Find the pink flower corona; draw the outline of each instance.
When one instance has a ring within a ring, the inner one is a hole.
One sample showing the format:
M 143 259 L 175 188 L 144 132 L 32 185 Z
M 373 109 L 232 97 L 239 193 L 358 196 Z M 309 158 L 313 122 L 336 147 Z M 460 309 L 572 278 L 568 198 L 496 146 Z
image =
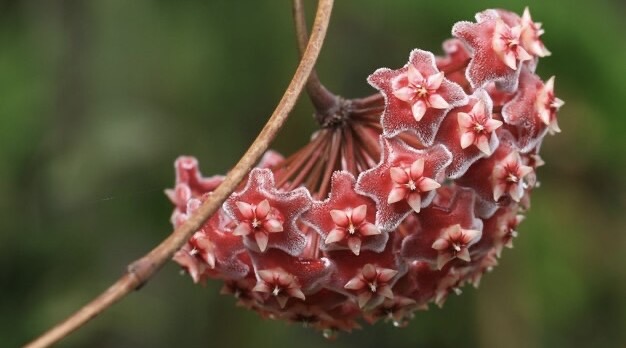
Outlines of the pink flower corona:
M 545 135 L 559 132 L 557 113 L 564 102 L 555 96 L 555 77 L 544 82 L 534 72 L 540 58 L 550 55 L 540 38 L 544 31 L 525 8 L 522 16 L 503 10 L 487 10 L 476 15 L 476 23 L 460 22 L 453 26 L 454 38 L 444 41 L 442 57 L 419 49 L 411 51 L 407 64 L 397 69 L 379 68 L 367 80 L 379 92 L 364 98 L 345 100 L 312 137 L 309 143 L 286 158 L 270 150 L 239 188 L 173 257 L 195 282 L 204 282 L 210 278 L 225 281 L 222 293 L 234 295 L 240 306 L 259 312 L 262 317 L 306 324 L 332 338 L 337 331 L 350 331 L 364 322 L 391 321 L 397 326 L 405 326 L 416 310 L 426 310 L 432 302 L 441 307 L 450 293 L 457 293 L 468 283 L 478 287 L 482 274 L 495 266 L 505 246 L 510 248 L 529 205 L 531 192 L 536 186 L 536 169 L 543 164 L 538 152 Z M 181 156 L 176 162 L 176 185 L 165 192 L 175 206 L 171 221 L 176 227 L 185 222 L 222 181 L 223 176 L 202 177 L 195 158 Z

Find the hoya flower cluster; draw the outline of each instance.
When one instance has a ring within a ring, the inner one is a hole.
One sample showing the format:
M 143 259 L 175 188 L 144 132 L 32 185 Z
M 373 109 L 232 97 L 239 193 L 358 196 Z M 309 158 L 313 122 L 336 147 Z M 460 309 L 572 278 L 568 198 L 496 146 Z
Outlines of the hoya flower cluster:
M 304 323 L 329 333 L 357 328 L 361 320 L 372 323 L 382 319 L 404 326 L 415 310 L 426 309 L 431 302 L 441 306 L 450 292 L 456 292 L 467 283 L 477 286 L 484 272 L 495 266 L 503 248 L 510 247 L 530 202 L 530 193 L 536 185 L 535 169 L 543 163 L 537 152 L 546 133 L 560 132 L 555 115 L 563 102 L 554 96 L 554 76 L 544 82 L 534 72 L 539 58 L 550 54 L 540 39 L 543 31 L 526 9 L 521 17 L 505 10 L 487 10 L 476 15 L 476 22 L 459 22 L 451 29 L 454 37 L 443 43 L 444 56 L 417 49 L 411 52 L 407 65 L 397 69 L 378 69 L 367 80 L 379 93 L 365 98 L 346 100 L 312 137 L 310 143 L 286 158 L 270 150 L 238 190 L 227 199 L 222 208 L 197 231 L 174 258 L 197 283 L 213 277 L 224 281 L 223 293 L 233 294 L 241 305 L 259 312 L 264 317 Z M 176 161 L 176 187 L 166 192 L 175 205 L 172 222 L 179 226 L 222 181 L 222 176 L 202 177 L 196 159 L 183 156 Z

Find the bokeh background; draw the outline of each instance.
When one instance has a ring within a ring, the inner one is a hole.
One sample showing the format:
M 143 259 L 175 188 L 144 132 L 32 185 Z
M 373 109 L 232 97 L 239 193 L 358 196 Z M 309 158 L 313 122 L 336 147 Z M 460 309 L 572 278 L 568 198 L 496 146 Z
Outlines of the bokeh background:
M 121 275 L 127 264 L 149 250 L 170 232 L 170 205 L 162 191 L 174 181 L 173 162 L 180 153 L 198 156 L 204 174 L 223 173 L 234 164 L 263 124 L 286 87 L 297 62 L 289 0 L 234 1 L 61 0 L 55 1 L 0 1 L 0 347 L 20 346 L 88 301 Z M 462 296 L 449 298 L 444 308 L 419 313 L 407 329 L 397 329 L 383 323 L 341 336 L 330 345 L 319 334 L 296 325 L 262 320 L 257 315 L 234 306 L 234 298 L 217 295 L 221 285 L 212 281 L 204 288 L 179 275 L 178 267 L 170 263 L 147 285 L 61 343 L 60 347 L 316 347 L 324 345 L 336 347 L 626 347 L 626 39 L 626 4 L 620 0 L 574 1 L 466 1 L 362 1 L 338 1 L 317 71 L 329 89 L 351 98 L 373 93 L 364 78 L 380 66 L 403 66 L 412 47 L 437 51 L 456 20 L 471 20 L 474 13 L 488 7 L 506 7 L 520 13 L 529 4 L 535 20 L 545 23 L 544 41 L 554 55 L 541 61 L 538 71 L 545 78 L 556 74 L 556 94 L 567 102 L 558 117 L 563 133 L 545 140 L 543 154 L 547 164 L 539 170 L 542 187 L 535 191 L 532 209 L 512 250 L 506 250 L 498 268 L 484 278 L 479 291 L 467 287 Z M 304 97 L 273 147 L 287 155 L 306 142 L 315 126 L 309 101 Z M 308 1 L 309 17 L 313 15 L 314 1 Z

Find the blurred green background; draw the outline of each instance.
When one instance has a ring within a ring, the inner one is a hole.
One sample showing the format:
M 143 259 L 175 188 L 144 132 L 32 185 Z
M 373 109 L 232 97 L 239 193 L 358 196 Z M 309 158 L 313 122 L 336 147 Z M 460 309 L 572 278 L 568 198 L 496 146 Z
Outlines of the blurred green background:
M 169 218 L 172 207 L 161 191 L 174 183 L 173 162 L 180 153 L 198 156 L 204 174 L 223 173 L 236 162 L 277 103 L 297 64 L 289 0 L 237 1 L 60 0 L 56 1 L 0 1 L 0 348 L 21 345 L 87 302 L 121 275 L 127 264 L 149 250 L 170 232 Z M 341 336 L 331 345 L 315 332 L 294 325 L 262 320 L 255 314 L 235 307 L 233 298 L 218 295 L 219 282 L 197 287 L 170 262 L 149 284 L 62 342 L 61 347 L 317 347 L 323 345 L 338 347 L 626 347 L 626 111 L 623 103 L 626 99 L 626 4 L 622 1 L 425 1 L 338 1 L 317 71 L 330 89 L 349 98 L 373 93 L 364 78 L 379 66 L 403 66 L 412 47 L 437 51 L 456 20 L 472 20 L 475 12 L 494 6 L 521 12 L 528 4 L 535 20 L 545 23 L 544 42 L 554 55 L 541 61 L 538 72 L 545 78 L 556 74 L 556 94 L 567 102 L 558 117 L 563 133 L 546 139 L 542 154 L 548 164 L 539 171 L 542 187 L 534 192 L 533 207 L 513 250 L 506 250 L 498 268 L 483 278 L 480 290 L 466 289 L 461 297 L 451 296 L 443 309 L 420 312 L 407 329 L 397 329 L 383 323 Z M 273 147 L 287 154 L 306 142 L 315 126 L 309 101 L 304 97 Z M 313 13 L 315 2 L 309 1 L 309 18 Z

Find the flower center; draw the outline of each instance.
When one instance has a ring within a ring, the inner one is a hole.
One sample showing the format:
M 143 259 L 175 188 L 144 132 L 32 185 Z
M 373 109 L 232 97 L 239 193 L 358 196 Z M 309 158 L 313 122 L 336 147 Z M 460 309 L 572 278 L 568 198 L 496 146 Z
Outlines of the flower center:
M 368 283 L 368 284 L 371 292 L 374 293 L 377 291 L 377 285 L 376 281 L 375 281 Z
M 410 179 L 408 183 L 406 185 L 409 190 L 414 191 L 417 189 L 416 182 L 415 184 L 414 180 Z
M 276 285 L 273 290 L 272 292 L 273 296 L 278 296 L 281 290 L 279 287 L 279 286 Z
M 461 247 L 462 248 L 461 244 L 457 242 L 453 242 L 452 245 L 452 246 L 456 253 L 457 252 L 461 251 Z
M 261 224 L 256 217 L 255 217 L 251 223 L 251 226 L 255 229 L 257 229 Z
M 519 178 L 515 175 L 513 173 L 509 173 L 506 180 L 510 182 L 517 183 L 519 180 Z
M 347 230 L 348 230 L 349 234 L 353 235 L 356 231 L 356 229 L 352 223 L 350 223 Z
M 482 124 L 478 123 L 476 123 L 474 127 L 474 130 L 478 133 L 479 133 L 483 132 L 485 128 Z
M 418 97 L 423 98 L 427 96 L 428 96 L 428 90 L 422 85 L 417 85 L 416 88 Z

